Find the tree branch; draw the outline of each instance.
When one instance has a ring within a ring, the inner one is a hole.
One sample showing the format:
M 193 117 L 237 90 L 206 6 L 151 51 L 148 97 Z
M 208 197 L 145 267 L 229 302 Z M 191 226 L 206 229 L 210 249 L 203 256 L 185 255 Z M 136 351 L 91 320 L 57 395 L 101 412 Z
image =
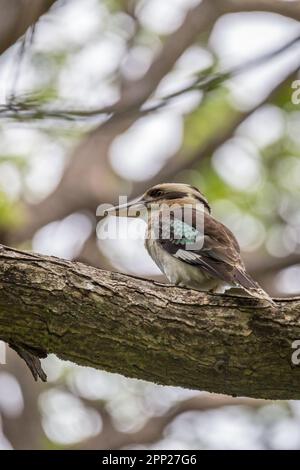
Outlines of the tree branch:
M 32 120 L 43 120 L 49 118 L 53 118 L 72 121 L 81 118 L 88 118 L 92 116 L 100 116 L 104 114 L 110 115 L 127 116 L 138 113 L 140 117 L 163 108 L 173 99 L 193 90 L 200 90 L 204 92 L 211 91 L 230 79 L 250 70 L 273 59 L 289 49 L 300 41 L 300 35 L 298 35 L 278 48 L 243 63 L 224 72 L 206 74 L 196 73 L 197 78 L 191 84 L 180 89 L 159 99 L 159 102 L 144 109 L 140 109 L 140 97 L 133 97 L 126 105 L 126 99 L 124 106 L 119 103 L 107 107 L 91 109 L 47 109 L 33 101 L 28 100 L 22 101 L 22 96 L 19 100 L 16 96 L 14 102 L 0 105 L 0 117 L 23 121 Z M 294 69 L 299 69 L 299 63 L 295 63 Z
M 300 1 L 298 0 L 291 1 L 279 0 L 227 0 L 224 2 L 220 0 L 216 0 L 221 11 L 223 8 L 223 13 L 238 12 L 259 11 L 276 13 L 296 20 L 300 21 Z
M 241 406 L 251 409 L 256 410 L 270 402 L 262 400 L 243 398 L 235 398 L 227 396 L 214 394 L 199 394 L 199 395 L 183 400 L 177 402 L 163 415 L 150 417 L 142 428 L 134 432 L 126 433 L 114 428 L 110 415 L 103 404 L 98 401 L 87 401 L 87 406 L 93 405 L 100 414 L 106 430 L 105 434 L 94 436 L 83 443 L 75 445 L 73 449 L 90 450 L 97 448 L 114 449 L 123 449 L 142 444 L 156 443 L 162 439 L 166 432 L 166 428 L 178 417 L 183 413 L 192 412 L 204 412 L 210 410 L 215 410 L 226 407 Z
M 1 270 L 0 293 L 0 338 L 7 342 L 22 344 L 34 350 L 44 350 L 76 363 L 162 384 L 179 386 L 228 394 L 271 399 L 300 399 L 300 368 L 291 364 L 292 342 L 300 336 L 300 298 L 277 301 L 278 309 L 273 309 L 254 299 L 243 297 L 209 295 L 190 290 L 167 286 L 116 273 L 99 270 L 81 264 L 24 252 L 2 247 L 0 253 Z
M 36 23 L 40 16 L 47 12 L 50 7 L 54 4 L 56 0 L 0 0 L 0 9 L 1 13 L 0 22 L 0 54 L 1 54 L 18 40 L 32 24 Z

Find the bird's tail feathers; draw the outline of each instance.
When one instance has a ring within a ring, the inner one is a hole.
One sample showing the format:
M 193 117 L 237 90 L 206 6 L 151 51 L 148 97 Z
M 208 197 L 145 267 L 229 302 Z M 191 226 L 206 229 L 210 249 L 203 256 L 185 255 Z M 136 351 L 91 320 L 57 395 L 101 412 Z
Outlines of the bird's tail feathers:
M 237 284 L 243 288 L 247 293 L 253 297 L 263 300 L 265 300 L 274 307 L 276 307 L 275 303 L 269 295 L 260 287 L 258 283 L 253 280 L 246 272 L 237 268 L 236 271 L 235 277 Z

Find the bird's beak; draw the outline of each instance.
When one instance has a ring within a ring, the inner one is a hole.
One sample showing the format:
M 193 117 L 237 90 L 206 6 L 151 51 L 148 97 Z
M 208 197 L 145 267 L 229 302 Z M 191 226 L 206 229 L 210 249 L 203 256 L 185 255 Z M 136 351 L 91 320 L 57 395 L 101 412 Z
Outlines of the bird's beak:
M 139 217 L 143 211 L 144 212 L 147 208 L 146 203 L 147 205 L 147 203 L 142 196 L 135 199 L 127 203 L 111 207 L 112 208 L 106 209 L 106 215 L 113 215 L 119 217 Z

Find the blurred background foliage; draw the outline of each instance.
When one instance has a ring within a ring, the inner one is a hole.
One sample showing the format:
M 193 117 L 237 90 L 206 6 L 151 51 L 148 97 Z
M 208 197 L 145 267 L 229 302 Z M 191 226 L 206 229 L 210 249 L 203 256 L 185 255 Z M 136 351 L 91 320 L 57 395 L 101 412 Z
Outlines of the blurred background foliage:
M 230 77 L 208 90 L 192 90 L 175 97 L 153 112 L 143 112 L 169 94 L 189 85 L 197 77 L 224 72 L 276 49 L 299 35 L 300 2 L 270 2 L 270 8 L 244 7 L 233 12 L 228 0 L 218 12 L 218 3 L 194 0 L 70 0 L 22 2 L 1 0 L 0 39 L 0 170 L 0 242 L 123 272 L 164 279 L 144 249 L 142 238 L 131 235 L 144 232 L 143 222 L 133 220 L 120 240 L 96 240 L 96 207 L 103 202 L 115 203 L 121 193 L 133 198 L 155 182 L 180 181 L 198 186 L 210 200 L 214 215 L 228 225 L 238 238 L 248 269 L 269 293 L 275 296 L 300 295 L 300 106 L 292 103 L 292 82 L 297 79 L 300 59 L 299 41 L 272 59 Z M 300 449 L 300 402 L 271 402 L 219 396 L 141 382 L 63 362 L 51 356 L 43 362 L 50 383 L 35 384 L 21 361 L 9 349 L 6 364 L 0 368 L 0 448 L 71 448 L 100 449 L 123 448 L 195 449 L 210 448 Z M 18 37 L 14 21 L 25 25 Z M 110 113 L 93 112 L 109 106 Z

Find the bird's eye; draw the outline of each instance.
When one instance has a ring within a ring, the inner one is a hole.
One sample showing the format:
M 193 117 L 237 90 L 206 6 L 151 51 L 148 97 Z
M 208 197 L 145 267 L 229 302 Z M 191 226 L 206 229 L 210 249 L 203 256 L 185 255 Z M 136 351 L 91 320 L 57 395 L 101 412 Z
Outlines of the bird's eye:
M 158 189 L 153 189 L 155 190 L 152 190 L 149 194 L 150 197 L 154 198 L 161 197 L 163 195 L 163 191 Z

